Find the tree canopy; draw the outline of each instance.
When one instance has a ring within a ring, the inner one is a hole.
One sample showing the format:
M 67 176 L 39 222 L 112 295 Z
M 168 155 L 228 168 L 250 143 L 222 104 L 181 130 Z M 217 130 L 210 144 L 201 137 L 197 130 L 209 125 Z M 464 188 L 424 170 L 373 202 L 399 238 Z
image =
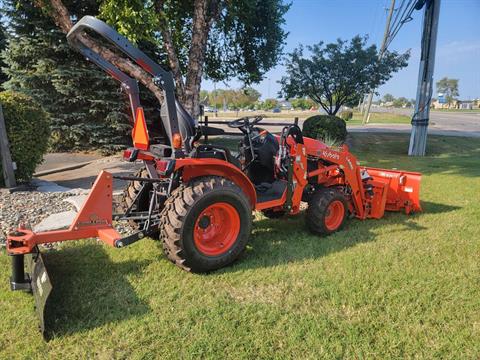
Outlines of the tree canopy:
M 70 149 L 84 147 L 118 148 L 129 141 L 129 110 L 125 97 L 120 94 L 118 84 L 102 71 L 68 46 L 65 35 L 76 21 L 86 14 L 100 17 L 126 36 L 157 62 L 168 68 L 174 73 L 179 99 L 193 115 L 198 114 L 201 80 L 206 77 L 219 81 L 235 77 L 247 83 L 259 82 L 265 73 L 278 62 L 287 33 L 283 30 L 284 14 L 290 7 L 281 0 L 255 1 L 193 0 L 38 0 L 32 1 L 4 0 L 1 6 L 6 19 L 0 25 L 0 47 L 4 45 L 4 34 L 8 39 L 2 58 L 5 62 L 6 87 L 29 94 L 47 110 L 52 120 L 53 147 L 57 149 Z M 86 35 L 83 40 L 96 51 L 101 50 L 107 59 L 140 83 L 142 103 L 147 113 L 147 121 L 153 120 L 153 124 L 158 124 L 158 100 L 162 100 L 162 94 L 143 70 L 133 62 L 112 51 L 96 38 Z M 2 32 L 3 25 L 7 26 L 8 32 Z
M 290 6 L 279 0 L 266 0 L 262 1 L 252 0 L 232 1 L 208 0 L 168 0 L 164 1 L 140 0 L 103 0 L 101 8 L 100 16 L 135 43 L 142 40 L 155 43 L 160 58 L 167 58 L 171 69 L 175 76 L 179 98 L 193 114 L 197 114 L 200 87 L 202 76 L 217 81 L 223 81 L 235 77 L 247 84 L 256 83 L 263 79 L 263 75 L 279 61 L 287 34 L 282 28 L 284 17 Z
M 280 81 L 282 89 L 280 94 L 286 97 L 300 97 L 307 96 L 316 102 L 329 114 L 335 115 L 344 104 L 356 104 L 361 96 L 374 90 L 391 78 L 393 73 L 406 66 L 409 58 L 409 53 L 399 54 L 395 52 L 385 51 L 380 59 L 375 45 L 367 46 L 365 37 L 356 36 L 349 41 L 339 39 L 336 43 L 325 44 L 321 42 L 307 48 L 309 57 L 305 55 L 304 47 L 300 46 L 287 56 L 286 63 L 286 75 Z
M 316 106 L 316 103 L 312 100 L 306 97 L 302 97 L 304 98 L 297 98 L 289 99 L 289 101 L 294 109 L 299 110 L 297 109 L 306 110 L 311 109 L 311 108 Z
M 388 93 L 383 96 L 383 101 L 386 102 L 392 102 L 396 99 L 395 98 L 392 94 Z
M 223 109 L 224 105 L 229 109 L 233 110 L 236 109 L 253 109 L 257 103 L 261 95 L 258 91 L 249 87 L 245 87 L 247 88 L 234 90 L 235 89 L 219 89 L 211 91 L 212 92 L 202 91 L 201 97 L 204 101 L 205 105 L 213 106 L 218 109 Z

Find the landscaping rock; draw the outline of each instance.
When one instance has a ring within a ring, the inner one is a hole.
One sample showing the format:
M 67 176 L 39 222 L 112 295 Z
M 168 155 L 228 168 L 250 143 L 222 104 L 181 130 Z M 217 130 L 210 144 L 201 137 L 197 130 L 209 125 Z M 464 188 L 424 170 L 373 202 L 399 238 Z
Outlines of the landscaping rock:
M 7 189 L 0 189 L 0 244 L 4 246 L 6 237 L 8 233 L 16 229 L 21 222 L 27 227 L 32 227 L 40 222 L 52 214 L 76 209 L 72 204 L 62 201 L 65 199 L 74 195 L 74 193 L 58 191 L 60 187 L 48 183 L 48 186 L 53 185 L 49 188 L 56 190 L 56 192 L 26 191 L 12 192 L 11 194 Z

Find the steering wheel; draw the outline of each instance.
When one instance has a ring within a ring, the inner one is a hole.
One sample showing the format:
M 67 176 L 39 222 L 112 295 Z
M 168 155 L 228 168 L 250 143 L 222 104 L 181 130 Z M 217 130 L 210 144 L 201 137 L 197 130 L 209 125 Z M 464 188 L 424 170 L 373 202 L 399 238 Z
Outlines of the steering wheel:
M 255 116 L 252 121 L 250 121 L 250 117 L 243 117 L 232 121 L 228 123 L 228 126 L 232 128 L 236 128 L 243 129 L 254 126 L 263 120 L 263 116 L 261 115 L 259 116 Z

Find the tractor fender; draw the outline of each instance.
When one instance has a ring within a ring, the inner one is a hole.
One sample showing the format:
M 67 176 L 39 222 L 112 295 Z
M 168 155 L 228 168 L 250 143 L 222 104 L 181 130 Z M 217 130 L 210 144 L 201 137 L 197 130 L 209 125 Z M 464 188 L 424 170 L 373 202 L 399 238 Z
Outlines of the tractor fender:
M 220 159 L 210 158 L 187 158 L 183 159 L 176 159 L 175 166 L 175 171 L 182 170 L 182 176 L 184 181 L 189 181 L 195 178 L 205 176 L 220 176 L 229 179 L 239 186 L 248 198 L 252 209 L 254 209 L 256 204 L 256 196 L 255 187 L 249 179 L 239 168 L 228 162 Z

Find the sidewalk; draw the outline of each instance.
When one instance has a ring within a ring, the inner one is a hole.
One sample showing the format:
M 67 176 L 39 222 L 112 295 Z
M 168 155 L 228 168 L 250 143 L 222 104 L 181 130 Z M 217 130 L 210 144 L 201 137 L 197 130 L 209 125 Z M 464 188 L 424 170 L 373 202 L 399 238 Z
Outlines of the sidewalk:
M 80 168 L 51 174 L 38 177 L 40 179 L 54 182 L 59 185 L 70 188 L 75 188 L 90 189 L 95 179 L 102 170 L 106 170 L 117 175 L 127 175 L 131 174 L 141 167 L 142 163 L 131 163 L 124 161 L 120 155 L 115 155 L 106 157 L 96 156 L 96 160 L 92 155 L 90 158 L 92 162 Z M 70 165 L 74 165 L 76 161 L 77 163 L 85 162 L 86 157 L 81 154 L 69 154 L 68 160 L 72 161 L 68 163 L 60 161 L 62 154 L 48 154 L 43 165 L 45 169 L 51 169 L 54 167 L 60 167 Z M 126 182 L 121 180 L 114 180 L 114 190 L 124 189 Z

